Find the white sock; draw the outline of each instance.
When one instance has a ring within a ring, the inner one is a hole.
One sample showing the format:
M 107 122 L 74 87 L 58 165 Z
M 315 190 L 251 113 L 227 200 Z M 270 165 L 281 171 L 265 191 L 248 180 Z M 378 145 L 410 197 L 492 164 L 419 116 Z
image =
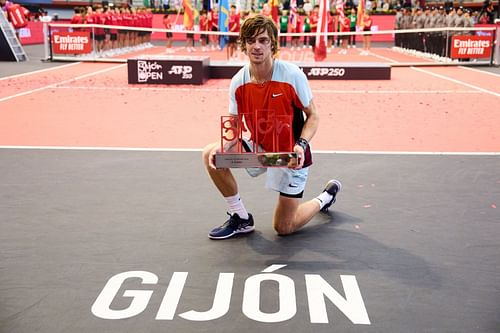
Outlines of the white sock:
M 240 218 L 244 219 L 248 219 L 249 217 L 248 213 L 245 207 L 244 206 L 239 194 L 236 194 L 236 195 L 228 197 L 224 197 L 229 206 L 229 213 L 232 215 L 236 213 L 237 213 Z
M 332 200 L 333 196 L 327 192 L 325 191 L 323 192 L 315 198 L 314 198 L 320 205 L 320 209 L 322 209 L 326 204 Z

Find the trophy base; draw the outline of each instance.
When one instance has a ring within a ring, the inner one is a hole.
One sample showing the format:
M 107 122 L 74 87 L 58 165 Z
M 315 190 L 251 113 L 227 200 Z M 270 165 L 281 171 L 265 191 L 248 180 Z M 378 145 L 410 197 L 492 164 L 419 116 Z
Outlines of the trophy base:
M 280 167 L 288 167 L 291 160 L 296 158 L 296 153 L 290 152 L 283 152 L 271 153 L 219 153 L 215 155 L 215 164 L 217 168 L 257 168 Z

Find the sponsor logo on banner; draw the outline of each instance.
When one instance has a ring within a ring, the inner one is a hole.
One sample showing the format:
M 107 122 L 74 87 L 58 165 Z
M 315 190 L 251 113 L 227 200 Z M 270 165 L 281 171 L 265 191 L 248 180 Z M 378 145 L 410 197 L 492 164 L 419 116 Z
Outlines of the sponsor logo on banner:
M 162 70 L 163 66 L 159 64 L 155 61 L 151 61 L 139 60 L 137 61 L 138 77 L 138 82 L 142 83 L 152 81 L 163 81 L 163 72 Z
M 181 78 L 186 80 L 194 78 L 193 77 L 193 73 L 192 75 L 193 70 L 192 66 L 186 65 L 173 65 L 168 72 L 169 75 L 181 75 Z
M 59 54 L 81 54 L 90 53 L 92 49 L 91 46 L 90 32 L 53 32 L 52 38 L 53 48 L 53 52 Z
M 312 67 L 314 68 L 310 68 L 309 72 L 306 73 L 307 76 L 312 77 L 343 77 L 345 74 L 345 69 L 343 68 L 338 68 L 318 67 Z
M 493 41 L 491 36 L 453 36 L 451 46 L 451 57 L 455 59 L 458 58 L 490 58 L 491 56 Z

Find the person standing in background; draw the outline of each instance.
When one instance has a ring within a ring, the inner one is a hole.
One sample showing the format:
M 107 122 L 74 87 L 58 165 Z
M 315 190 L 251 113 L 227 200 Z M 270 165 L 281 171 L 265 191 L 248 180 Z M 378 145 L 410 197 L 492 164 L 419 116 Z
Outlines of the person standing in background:
M 357 18 L 356 10 L 353 8 L 351 8 L 350 13 L 348 16 L 348 17 L 350 21 L 350 32 L 356 32 L 356 28 Z M 350 35 L 349 38 L 349 47 L 354 48 L 356 48 L 356 35 Z
M 371 31 L 372 23 L 372 19 L 370 16 L 369 11 L 365 11 L 362 20 L 362 28 L 364 32 L 368 32 Z M 364 34 L 363 37 L 363 50 L 360 55 L 369 55 L 371 47 L 371 34 Z
M 166 53 L 174 53 L 173 49 L 172 48 L 173 33 L 171 31 L 167 31 L 169 32 L 166 32 Z M 169 15 L 167 14 L 165 14 L 163 18 L 163 23 L 165 27 L 165 29 L 170 30 L 172 30 L 172 26 Z
M 239 15 L 236 11 L 236 7 L 235 5 L 231 5 L 230 9 L 229 20 L 229 32 L 236 33 L 238 33 L 240 28 L 240 19 Z M 238 36 L 229 36 L 227 47 L 227 59 L 230 60 L 236 57 L 236 52 L 237 48 L 236 43 L 238 39 Z
M 306 15 L 303 22 L 303 32 L 306 33 L 310 33 L 311 31 L 311 26 L 310 22 L 311 22 L 310 16 L 310 12 L 306 12 Z M 303 48 L 309 47 L 309 40 L 310 36 L 309 35 L 305 35 L 303 41 Z
M 289 18 L 285 9 L 284 11 L 283 9 L 282 14 L 279 19 L 280 32 L 281 34 L 286 33 L 288 33 L 288 24 Z M 287 43 L 287 37 L 285 36 L 280 36 L 280 47 L 286 47 Z

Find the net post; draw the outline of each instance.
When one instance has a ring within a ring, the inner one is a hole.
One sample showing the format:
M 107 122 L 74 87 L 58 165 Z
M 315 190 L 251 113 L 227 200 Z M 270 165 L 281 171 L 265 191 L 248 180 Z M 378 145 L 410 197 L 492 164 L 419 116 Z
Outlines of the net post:
M 445 52 L 445 57 L 448 57 L 449 55 L 449 46 L 451 41 L 450 40 L 450 32 L 448 28 L 446 31 L 446 35 Z
M 490 62 L 490 66 L 495 65 L 499 65 L 500 63 L 500 33 L 499 35 L 500 30 L 500 26 L 497 26 L 495 30 L 491 31 L 493 32 L 493 36 L 492 40 L 493 42 L 491 56 Z M 500 4 L 499 7 L 500 9 Z

